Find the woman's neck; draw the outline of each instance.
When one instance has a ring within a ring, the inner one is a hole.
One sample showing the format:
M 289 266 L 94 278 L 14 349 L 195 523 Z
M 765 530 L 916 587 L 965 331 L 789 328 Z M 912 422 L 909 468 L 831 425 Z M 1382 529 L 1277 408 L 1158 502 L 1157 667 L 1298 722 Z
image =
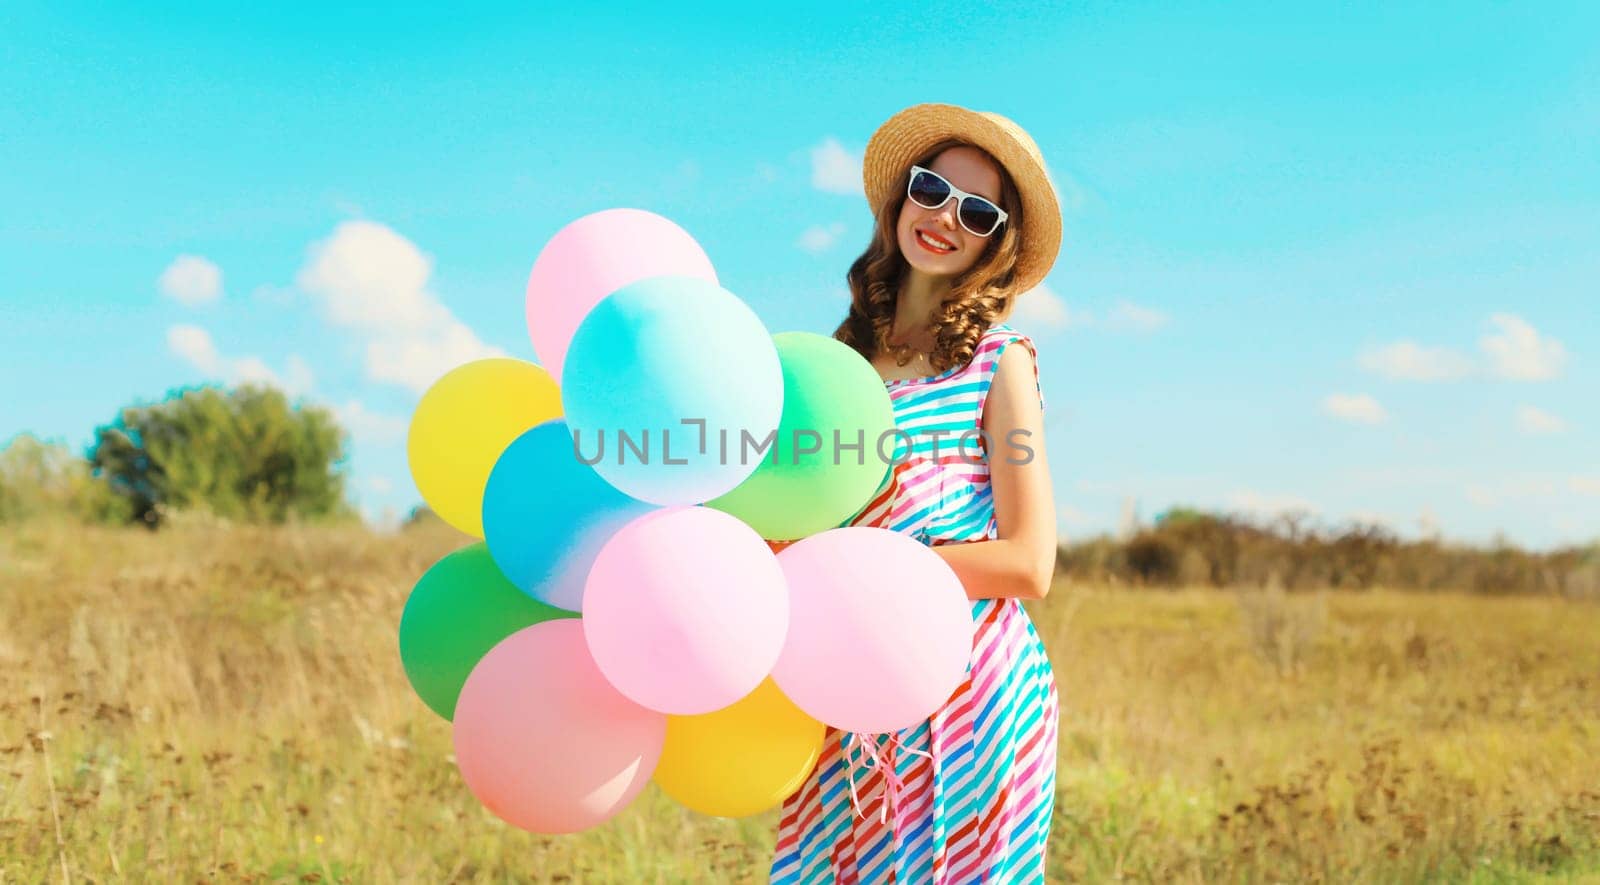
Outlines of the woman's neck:
M 925 353 L 931 350 L 933 343 L 928 328 L 930 317 L 951 290 L 951 278 L 930 276 L 910 267 L 900 281 L 894 325 L 890 341 L 903 342 Z

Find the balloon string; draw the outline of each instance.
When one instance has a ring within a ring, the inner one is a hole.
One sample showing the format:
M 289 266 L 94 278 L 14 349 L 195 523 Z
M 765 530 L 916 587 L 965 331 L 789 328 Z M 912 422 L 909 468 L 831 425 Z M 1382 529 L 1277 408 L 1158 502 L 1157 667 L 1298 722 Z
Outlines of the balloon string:
M 857 755 L 851 752 L 850 745 L 852 738 L 859 744 L 861 740 L 861 735 L 851 731 L 845 738 L 845 752 L 848 763 L 846 767 L 847 777 L 849 784 L 852 805 L 859 816 L 863 816 L 855 778 L 855 771 L 858 759 Z
M 893 773 L 887 777 L 886 810 L 894 815 L 894 830 L 898 832 L 903 830 L 900 819 L 904 808 L 902 797 L 905 784 L 891 762 L 888 770 Z M 890 734 L 888 751 L 892 760 L 894 752 L 901 751 L 926 758 L 931 761 L 932 757 L 930 753 L 905 745 L 899 733 Z
M 868 815 L 862 807 L 856 783 L 856 769 L 858 765 L 866 771 L 878 770 L 884 779 L 885 787 L 883 799 L 880 804 L 879 823 L 887 823 L 892 813 L 896 830 L 900 830 L 900 816 L 903 805 L 900 800 L 905 784 L 895 769 L 894 758 L 896 751 L 903 751 L 932 760 L 930 753 L 906 745 L 898 733 L 889 733 L 886 745 L 880 745 L 876 736 L 851 731 L 846 737 L 847 772 L 852 804 L 857 816 L 864 818 Z M 860 746 L 860 755 L 850 752 L 849 744 L 853 741 Z
M 858 817 L 866 818 L 857 788 L 856 773 L 858 767 L 869 773 L 879 767 L 878 747 L 874 735 L 850 731 L 845 738 L 847 765 L 847 776 L 850 788 L 852 806 Z M 860 753 L 852 752 L 850 746 L 852 742 L 857 745 Z
M 879 773 L 883 776 L 883 802 L 878 805 L 878 824 L 887 823 L 890 818 L 890 808 L 894 801 L 894 785 L 898 778 L 894 778 L 894 766 L 888 758 L 888 751 L 882 747 L 877 748 L 881 755 L 875 757 Z M 872 741 L 876 747 L 878 741 Z

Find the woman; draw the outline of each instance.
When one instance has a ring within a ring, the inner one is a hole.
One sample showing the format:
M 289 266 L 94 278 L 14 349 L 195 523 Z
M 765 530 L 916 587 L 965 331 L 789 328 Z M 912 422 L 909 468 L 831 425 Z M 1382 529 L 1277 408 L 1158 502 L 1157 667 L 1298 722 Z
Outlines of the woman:
M 1056 556 L 1055 514 L 1042 428 L 1043 403 L 1032 340 L 1003 323 L 1017 299 L 1044 279 L 1060 247 L 1061 219 L 1057 198 L 1033 139 L 1006 118 L 948 105 L 924 104 L 897 113 L 872 136 L 864 158 L 865 191 L 877 223 L 871 244 L 848 272 L 853 305 L 835 334 L 878 367 L 894 404 L 897 425 L 912 438 L 878 494 L 851 522 L 907 532 L 932 547 L 955 571 L 972 599 L 975 633 L 968 678 L 927 722 L 893 735 L 855 735 L 830 730 L 822 756 L 806 784 L 784 804 L 771 875 L 774 883 L 1043 883 L 1054 792 L 1058 703 L 1047 654 L 1019 600 L 1045 597 Z

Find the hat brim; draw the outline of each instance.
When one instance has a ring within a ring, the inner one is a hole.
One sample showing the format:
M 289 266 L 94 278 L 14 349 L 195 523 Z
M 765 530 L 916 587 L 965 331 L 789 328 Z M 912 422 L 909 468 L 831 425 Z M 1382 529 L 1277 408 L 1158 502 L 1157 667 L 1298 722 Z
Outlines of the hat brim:
M 1049 272 L 1059 251 L 1062 235 L 1062 219 L 1059 201 L 1044 164 L 1018 137 L 984 114 L 950 104 L 919 104 L 895 114 L 876 131 L 867 145 L 863 161 L 863 180 L 866 197 L 873 213 L 884 205 L 908 168 L 940 142 L 953 139 L 970 143 L 994 157 L 1012 178 L 1021 199 L 1021 249 L 1013 279 L 1019 293 L 1037 286 Z

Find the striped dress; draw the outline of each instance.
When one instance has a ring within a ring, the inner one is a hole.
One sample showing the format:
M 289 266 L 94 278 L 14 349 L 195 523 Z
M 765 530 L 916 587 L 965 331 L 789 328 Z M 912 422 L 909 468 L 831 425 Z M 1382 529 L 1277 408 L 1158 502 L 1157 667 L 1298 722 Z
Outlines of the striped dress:
M 929 720 L 893 735 L 859 736 L 830 729 L 818 764 L 804 785 L 784 802 L 770 881 L 784 885 L 898 883 L 1043 883 L 1054 794 L 1058 703 L 1054 678 L 1042 642 L 1017 599 L 987 599 L 973 602 L 974 645 L 967 678 Z M 886 382 L 900 430 L 900 455 L 878 494 L 849 524 L 879 526 L 908 533 L 928 545 L 997 537 L 987 449 L 976 433 L 1001 351 L 1015 341 L 1034 351 L 1032 340 L 1003 323 L 987 330 L 969 363 L 933 377 Z M 886 802 L 890 785 L 870 757 L 879 755 L 897 778 L 892 802 Z M 991 442 L 998 457 L 1026 457 L 1002 436 Z M 862 740 L 875 741 L 878 752 L 868 754 Z M 852 799 L 852 783 L 862 814 Z

